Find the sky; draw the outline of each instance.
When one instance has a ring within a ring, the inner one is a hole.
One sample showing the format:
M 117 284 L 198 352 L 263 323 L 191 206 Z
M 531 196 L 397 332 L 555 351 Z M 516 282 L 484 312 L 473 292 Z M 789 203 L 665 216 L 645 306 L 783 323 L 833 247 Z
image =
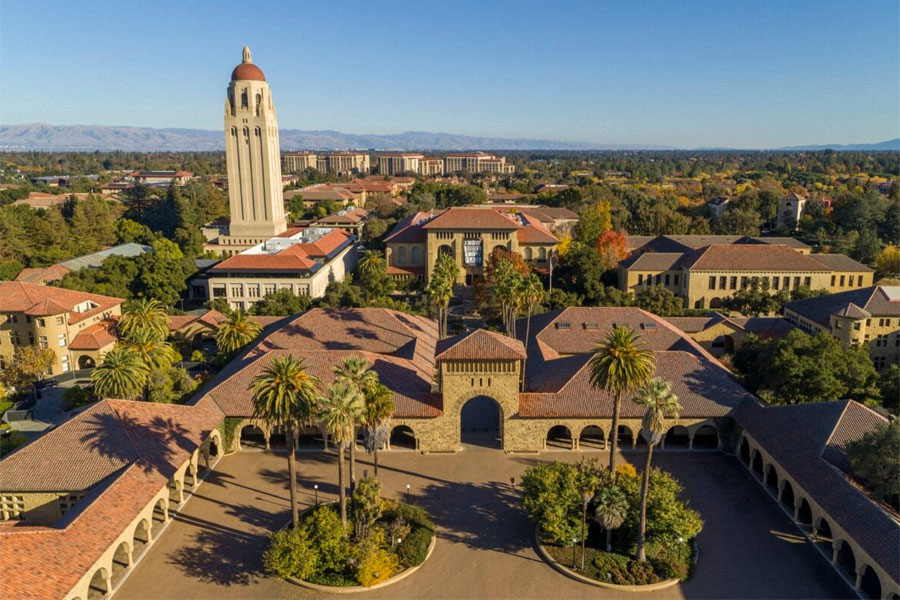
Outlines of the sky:
M 621 144 L 759 148 L 792 145 L 878 142 L 900 136 L 900 4 L 897 0 L 856 2 L 816 1 L 535 1 L 468 0 L 403 2 L 154 1 L 140 2 L 0 0 L 0 124 L 43 123 L 221 129 L 225 87 L 246 43 L 271 86 L 281 128 L 383 134 L 417 131 Z

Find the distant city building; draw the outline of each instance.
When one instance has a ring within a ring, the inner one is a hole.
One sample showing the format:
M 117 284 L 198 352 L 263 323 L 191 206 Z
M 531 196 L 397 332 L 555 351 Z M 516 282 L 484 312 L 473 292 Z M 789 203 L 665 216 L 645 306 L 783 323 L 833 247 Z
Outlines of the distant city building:
M 437 157 L 425 157 L 418 160 L 419 166 L 418 174 L 426 177 L 439 176 L 444 174 L 444 159 Z
M 139 171 L 131 174 L 131 177 L 134 182 L 146 185 L 163 184 L 170 184 L 183 185 L 189 182 L 193 177 L 193 173 L 186 171 Z
M 795 230 L 797 227 L 804 213 L 805 207 L 808 199 L 801 195 L 793 192 L 780 199 L 777 211 L 776 226 L 779 229 L 785 229 Z
M 317 169 L 317 155 L 312 152 L 288 152 L 283 155 L 282 160 L 282 168 L 284 172 L 291 173 L 300 173 L 308 169 Z
M 100 362 L 102 355 L 115 345 L 115 320 L 121 313 L 123 299 L 19 281 L 0 282 L 0 368 L 11 363 L 17 349 L 29 346 L 52 349 L 57 358 L 45 375 L 50 376 L 93 367 Z
M 388 175 L 403 174 L 409 172 L 420 173 L 420 161 L 425 158 L 422 154 L 414 153 L 386 153 L 378 155 L 378 173 L 384 175 Z
M 232 309 L 247 310 L 266 295 L 285 288 L 294 294 L 317 298 L 323 295 L 328 284 L 333 281 L 342 281 L 346 275 L 354 270 L 357 259 L 355 243 L 358 237 L 351 231 L 339 228 L 312 227 L 289 229 L 281 235 L 228 258 L 209 268 L 203 276 L 209 299 L 224 299 Z M 192 281 L 192 288 L 196 287 L 196 283 Z
M 316 168 L 321 172 L 333 172 L 339 175 L 358 174 L 368 174 L 371 168 L 369 155 L 367 153 L 347 151 L 349 152 L 334 152 L 324 155 L 317 156 L 317 164 Z
M 463 153 L 449 154 L 444 157 L 444 174 L 449 174 L 460 172 L 481 173 L 485 172 L 503 174 L 515 173 L 515 167 L 512 165 L 507 165 L 504 157 L 499 157 L 481 152 L 474 152 L 472 153 Z
M 880 370 L 900 361 L 900 286 L 875 286 L 789 302 L 784 305 L 784 318 L 807 333 L 828 332 L 846 345 L 861 345 L 866 346 L 876 368 Z

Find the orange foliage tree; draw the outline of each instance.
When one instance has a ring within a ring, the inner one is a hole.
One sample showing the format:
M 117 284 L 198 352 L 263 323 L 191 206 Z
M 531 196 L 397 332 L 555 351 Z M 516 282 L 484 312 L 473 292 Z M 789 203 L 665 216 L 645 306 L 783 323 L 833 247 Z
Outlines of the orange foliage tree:
M 610 269 L 615 268 L 617 264 L 627 256 L 627 239 L 624 233 L 609 230 L 604 232 L 597 238 L 596 248 L 599 253 L 605 269 Z

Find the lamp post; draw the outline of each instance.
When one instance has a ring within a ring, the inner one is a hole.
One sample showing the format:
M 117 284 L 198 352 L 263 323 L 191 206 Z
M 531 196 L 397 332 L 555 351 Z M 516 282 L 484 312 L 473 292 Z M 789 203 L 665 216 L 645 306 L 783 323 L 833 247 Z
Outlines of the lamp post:
M 406 503 L 409 504 L 410 502 L 410 484 L 407 484 L 406 487 Z
M 573 555 L 572 568 L 576 570 L 576 556 L 577 542 L 577 538 L 572 538 Z
M 315 499 L 315 503 L 317 507 L 319 506 L 318 493 L 318 484 L 314 484 Z

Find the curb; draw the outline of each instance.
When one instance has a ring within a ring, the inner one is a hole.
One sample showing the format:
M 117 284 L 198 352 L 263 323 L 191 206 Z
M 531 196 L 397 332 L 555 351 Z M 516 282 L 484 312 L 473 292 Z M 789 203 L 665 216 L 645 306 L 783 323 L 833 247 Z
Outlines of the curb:
M 635 593 L 656 591 L 669 588 L 681 582 L 679 579 L 670 579 L 651 584 L 641 585 L 623 585 L 604 582 L 599 580 L 582 575 L 561 564 L 551 557 L 545 550 L 540 542 L 540 531 L 539 526 L 535 525 L 535 545 L 541 558 L 553 568 L 564 575 L 574 580 L 590 585 L 601 588 L 620 592 Z

